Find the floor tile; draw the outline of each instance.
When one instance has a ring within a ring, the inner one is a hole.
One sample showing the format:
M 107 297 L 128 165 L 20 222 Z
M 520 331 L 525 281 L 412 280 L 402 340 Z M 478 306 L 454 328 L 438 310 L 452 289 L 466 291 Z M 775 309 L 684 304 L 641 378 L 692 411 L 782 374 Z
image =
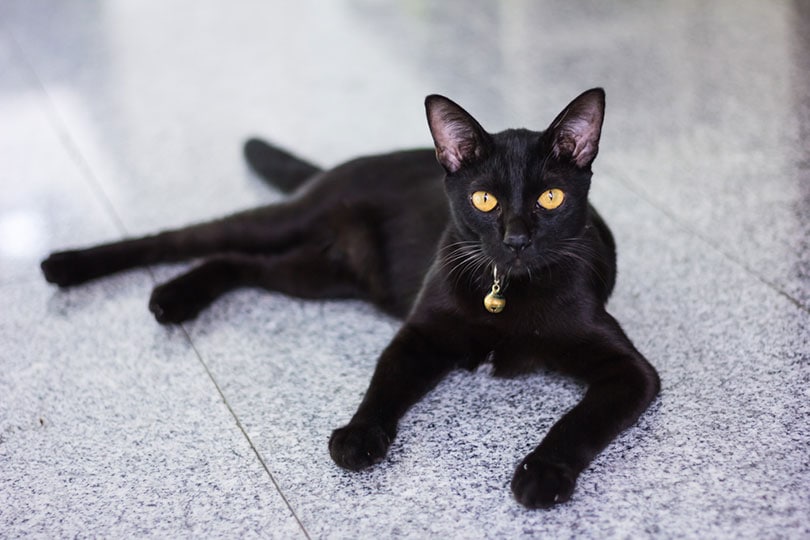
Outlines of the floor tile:
M 142 307 L 150 282 L 145 272 L 99 281 L 91 287 L 59 292 L 44 284 L 9 285 L 0 287 L 0 298 L 5 307 L 0 322 L 4 345 L 0 363 L 0 471 L 0 522 L 5 535 L 13 536 L 233 536 L 256 535 L 290 538 L 305 536 L 252 450 L 180 329 L 167 330 L 154 323 Z
M 31 62 L 35 65 L 76 142 L 131 234 L 208 218 L 274 199 L 274 193 L 247 172 L 241 156 L 241 144 L 249 135 L 261 133 L 328 164 L 359 151 L 374 152 L 378 134 L 407 115 L 415 141 L 422 145 L 429 141 L 423 117 L 423 84 L 416 88 L 409 76 L 386 67 L 368 38 L 352 31 L 361 21 L 345 20 L 350 29 L 334 24 L 335 17 L 344 20 L 343 9 L 311 2 L 279 9 L 278 5 L 255 3 L 253 15 L 236 11 L 227 16 L 213 4 L 190 3 L 167 12 L 159 3 L 147 3 L 135 10 L 118 3 L 94 10 L 63 4 L 48 7 L 57 11 L 45 30 L 31 20 L 38 18 L 42 3 L 13 3 L 11 26 Z M 353 92 L 361 83 L 359 99 L 368 98 L 368 115 L 362 118 L 344 106 L 341 93 L 326 93 L 312 85 L 326 84 L 335 75 L 335 84 Z M 288 56 L 290 48 L 298 48 L 299 54 L 316 58 L 327 52 L 340 58 L 353 57 L 357 65 L 346 73 L 328 72 L 329 63 L 306 64 Z M 379 101 L 386 90 L 402 89 L 414 88 L 411 100 Z M 382 86 L 363 83 L 368 71 L 379 68 L 391 76 Z M 324 31 L 321 40 L 308 40 L 302 34 L 304 21 L 314 17 L 310 24 Z M 334 126 L 351 130 L 351 137 L 334 134 Z M 190 22 L 176 15 L 182 11 L 195 13 Z M 210 50 L 213 42 L 221 48 L 208 54 L 197 54 L 201 50 Z M 401 115 L 380 116 L 378 111 L 387 109 Z M 298 95 L 298 106 L 290 106 L 289 95 Z M 55 54 L 57 48 L 67 49 L 69 54 Z M 182 46 L 178 46 L 177 34 L 183 34 Z M 250 32 L 258 41 L 243 39 Z M 328 127 L 319 118 L 330 118 Z

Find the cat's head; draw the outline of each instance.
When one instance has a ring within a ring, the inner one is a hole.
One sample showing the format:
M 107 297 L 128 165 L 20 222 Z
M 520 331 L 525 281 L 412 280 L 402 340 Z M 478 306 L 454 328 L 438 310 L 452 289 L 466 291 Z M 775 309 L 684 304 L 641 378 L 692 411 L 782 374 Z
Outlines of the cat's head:
M 604 112 L 604 90 L 597 88 L 585 92 L 573 100 L 557 117 L 545 131 L 538 132 L 521 129 L 512 129 L 494 134 L 487 133 L 473 117 L 452 101 L 442 96 L 432 95 L 426 98 L 428 123 L 435 143 L 437 159 L 447 173 L 445 183 L 455 225 L 462 240 L 457 250 L 470 254 L 470 265 L 497 265 L 500 271 L 516 277 L 529 274 L 557 259 L 583 232 L 587 220 L 591 166 L 597 154 Z

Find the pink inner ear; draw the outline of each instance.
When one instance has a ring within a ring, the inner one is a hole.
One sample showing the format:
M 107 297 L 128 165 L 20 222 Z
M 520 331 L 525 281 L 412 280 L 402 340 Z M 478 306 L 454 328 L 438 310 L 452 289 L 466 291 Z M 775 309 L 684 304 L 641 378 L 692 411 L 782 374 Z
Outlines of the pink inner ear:
M 460 154 L 452 149 L 445 146 L 437 146 L 436 150 L 437 160 L 441 163 L 451 172 L 455 172 L 459 170 L 461 166 L 462 159 Z
M 598 148 L 599 132 L 593 120 L 589 121 L 580 117 L 574 120 L 575 125 L 573 128 L 576 134 L 575 138 L 576 146 L 572 155 L 576 164 L 581 167 L 587 165 L 595 156 Z
M 440 117 L 437 128 L 434 133 L 437 157 L 442 164 L 451 172 L 455 172 L 460 169 L 464 160 L 474 158 L 477 154 L 475 137 L 469 125 L 459 119 L 453 118 L 448 113 Z
M 585 167 L 594 159 L 598 150 L 598 144 L 600 133 L 598 123 L 593 117 L 589 118 L 582 116 L 573 116 L 564 119 L 558 130 L 553 149 L 555 157 L 568 156 L 580 167 Z

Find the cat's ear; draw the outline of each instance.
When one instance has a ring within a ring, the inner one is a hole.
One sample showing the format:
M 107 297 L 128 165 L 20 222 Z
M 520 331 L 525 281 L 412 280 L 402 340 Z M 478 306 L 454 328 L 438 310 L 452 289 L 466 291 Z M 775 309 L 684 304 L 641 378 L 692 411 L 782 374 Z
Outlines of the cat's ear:
M 571 160 L 577 167 L 586 168 L 590 166 L 597 154 L 604 115 L 605 101 L 605 94 L 602 88 L 594 88 L 583 93 L 572 101 L 558 116 L 551 125 L 548 130 L 551 135 L 551 148 L 553 156 L 557 158 Z
M 435 146 L 438 161 L 448 173 L 455 173 L 465 165 L 477 161 L 486 155 L 490 142 L 490 137 L 477 121 L 462 108 L 448 98 L 438 95 L 429 95 L 425 101 L 428 122 Z

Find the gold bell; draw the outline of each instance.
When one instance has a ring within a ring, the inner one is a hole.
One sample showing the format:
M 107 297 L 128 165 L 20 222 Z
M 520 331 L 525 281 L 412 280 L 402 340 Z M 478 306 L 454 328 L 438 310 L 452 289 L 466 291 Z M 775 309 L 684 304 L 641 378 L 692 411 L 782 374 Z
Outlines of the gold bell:
M 484 299 L 484 305 L 487 310 L 492 313 L 500 313 L 504 308 L 506 304 L 506 300 L 493 286 L 493 290 L 486 295 Z
M 500 281 L 497 275 L 497 267 L 493 267 L 493 282 L 491 290 L 484 298 L 484 307 L 491 313 L 498 313 L 502 312 L 506 304 L 506 298 L 500 294 Z

